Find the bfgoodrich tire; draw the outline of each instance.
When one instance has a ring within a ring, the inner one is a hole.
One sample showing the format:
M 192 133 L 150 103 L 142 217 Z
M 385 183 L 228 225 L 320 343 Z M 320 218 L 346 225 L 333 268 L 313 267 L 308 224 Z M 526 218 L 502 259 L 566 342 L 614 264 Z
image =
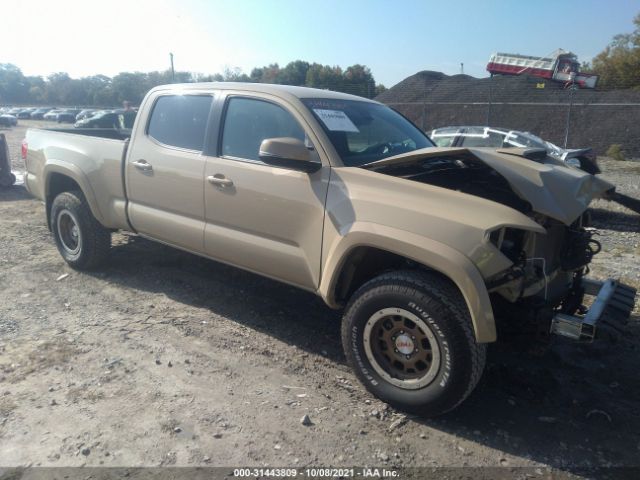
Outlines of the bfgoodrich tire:
M 94 217 L 82 193 L 78 191 L 60 193 L 54 200 L 51 208 L 50 219 L 52 231 L 58 249 L 63 258 L 71 267 L 81 270 L 95 269 L 106 261 L 110 249 L 111 237 L 110 231 L 103 227 Z
M 486 345 L 476 343 L 469 313 L 463 297 L 453 284 L 436 274 L 414 271 L 402 271 L 382 275 L 366 283 L 354 294 L 347 307 L 342 323 L 342 340 L 345 353 L 357 376 L 369 391 L 382 400 L 400 409 L 426 416 L 436 416 L 455 408 L 472 392 L 482 375 L 486 357 Z

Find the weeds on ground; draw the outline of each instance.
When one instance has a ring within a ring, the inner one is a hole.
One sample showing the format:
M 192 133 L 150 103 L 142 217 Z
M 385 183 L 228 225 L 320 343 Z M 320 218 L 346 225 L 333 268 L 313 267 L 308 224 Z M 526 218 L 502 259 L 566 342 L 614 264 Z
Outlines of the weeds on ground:
M 626 161 L 627 159 L 622 149 L 622 145 L 618 144 L 612 144 L 608 149 L 606 153 L 606 156 L 618 161 Z

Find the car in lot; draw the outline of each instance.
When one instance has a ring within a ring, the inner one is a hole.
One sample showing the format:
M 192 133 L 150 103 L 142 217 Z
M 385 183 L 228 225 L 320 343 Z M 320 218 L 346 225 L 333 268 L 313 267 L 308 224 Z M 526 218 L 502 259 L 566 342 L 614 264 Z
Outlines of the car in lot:
M 219 82 L 155 87 L 144 98 L 133 129 L 28 129 L 23 145 L 26 189 L 45 203 L 47 223 L 63 260 L 77 270 L 97 269 L 108 261 L 112 231 L 132 231 L 147 238 L 272 278 L 317 294 L 330 308 L 343 309 L 342 342 L 346 357 L 360 380 L 373 394 L 399 408 L 431 416 L 451 410 L 462 402 L 477 385 L 484 369 L 488 344 L 513 329 L 532 342 L 545 333 L 591 342 L 612 324 L 621 329 L 634 307 L 636 291 L 616 280 L 596 281 L 588 276 L 589 264 L 600 248 L 594 232 L 585 226 L 585 214 L 590 202 L 615 188 L 603 178 L 573 168 L 546 154 L 532 162 L 528 149 L 440 148 L 403 116 L 378 102 L 347 94 L 294 86 Z M 591 310 L 583 306 L 585 295 L 593 299 Z
M 114 129 L 122 129 L 126 128 L 125 126 L 124 115 L 109 111 L 100 111 L 91 116 L 76 122 L 74 126 L 77 128 L 91 128 Z
M 547 154 L 568 164 L 579 168 L 591 174 L 597 174 L 601 172 L 598 166 L 595 152 L 591 148 L 573 149 L 564 149 L 550 142 L 544 140 L 529 132 L 484 126 L 452 126 L 437 128 L 431 131 L 429 135 L 436 145 L 445 147 L 473 147 L 514 148 L 536 148 L 545 149 Z
M 74 109 L 67 109 L 59 112 L 55 120 L 59 123 L 73 123 L 76 121 L 76 117 L 80 110 Z
M 43 115 L 43 119 L 45 120 L 52 121 L 56 121 L 57 119 L 58 114 L 62 112 L 64 110 L 62 109 L 53 109 Z
M 75 120 L 77 121 L 81 120 L 85 118 L 89 118 L 95 114 L 99 110 L 91 109 L 82 109 L 76 116 Z
M 33 119 L 38 120 L 42 120 L 44 115 L 53 109 L 49 107 L 45 107 L 43 108 L 38 108 L 31 112 L 30 118 Z
M 18 120 L 16 116 L 7 113 L 5 114 L 0 115 L 0 125 L 8 127 L 12 126 L 16 126 L 18 124 Z
M 20 111 L 17 115 L 18 120 L 19 119 L 30 119 L 32 112 L 36 109 L 34 108 L 27 108 L 20 110 Z

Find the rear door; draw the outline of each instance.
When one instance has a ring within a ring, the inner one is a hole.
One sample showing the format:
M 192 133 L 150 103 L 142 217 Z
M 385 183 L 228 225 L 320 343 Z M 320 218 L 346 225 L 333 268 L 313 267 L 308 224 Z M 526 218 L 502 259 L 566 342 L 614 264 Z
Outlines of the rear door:
M 204 228 L 203 177 L 206 158 L 202 155 L 213 98 L 211 92 L 191 92 L 179 95 L 173 93 L 159 92 L 147 101 L 152 103 L 150 108 L 142 108 L 138 126 L 128 156 L 126 167 L 126 182 L 129 204 L 128 210 L 131 224 L 139 233 L 172 245 L 202 253 Z
M 248 94 L 240 92 L 227 95 L 220 100 L 219 135 L 206 162 L 205 177 L 205 250 L 207 255 L 228 263 L 311 290 L 317 288 L 320 275 L 321 244 L 325 202 L 329 179 L 330 169 L 326 157 L 323 164 L 316 147 L 319 142 L 295 106 L 275 97 L 262 93 Z M 283 168 L 273 167 L 261 161 L 258 154 L 261 143 L 265 138 L 292 137 L 306 142 L 313 158 L 322 166 L 312 174 Z

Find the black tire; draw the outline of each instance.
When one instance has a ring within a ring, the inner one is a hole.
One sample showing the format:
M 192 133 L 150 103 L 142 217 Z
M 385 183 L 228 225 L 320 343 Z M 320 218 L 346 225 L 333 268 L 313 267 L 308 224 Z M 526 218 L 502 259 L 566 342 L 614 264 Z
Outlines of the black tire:
M 87 270 L 97 268 L 106 261 L 109 253 L 111 241 L 111 232 L 100 224 L 93 215 L 81 191 L 72 191 L 59 194 L 52 203 L 50 218 L 51 229 L 58 249 L 65 261 L 72 267 L 79 270 Z
M 592 175 L 596 174 L 601 173 L 600 169 L 592 162 L 587 158 L 585 157 L 578 157 L 578 159 L 580 163 L 580 169 Z
M 342 325 L 342 341 L 346 356 L 359 379 L 369 391 L 382 400 L 402 410 L 426 416 L 436 416 L 451 410 L 460 404 L 473 390 L 482 376 L 486 358 L 486 345 L 476 343 L 469 311 L 459 290 L 448 280 L 436 274 L 416 271 L 400 271 L 381 275 L 363 285 L 352 297 L 346 309 Z M 429 367 L 423 375 L 414 368 L 407 369 L 399 375 L 412 376 L 411 369 L 415 372 L 416 378 L 402 379 L 393 376 L 398 372 L 389 372 L 400 363 L 396 356 L 409 358 L 413 353 L 405 355 L 397 349 L 415 350 L 416 360 L 426 353 L 431 362 L 422 364 Z M 430 349 L 420 350 L 425 339 L 410 341 L 406 336 L 412 332 L 422 332 L 425 326 L 432 331 L 428 343 Z M 389 339 L 381 340 L 382 335 L 392 334 L 394 330 L 388 329 L 386 323 L 390 318 L 397 336 L 392 337 L 394 352 L 389 349 Z M 417 325 L 419 330 L 396 330 L 402 325 Z M 378 342 L 372 342 L 371 338 L 378 338 Z M 436 352 L 440 358 L 436 364 Z M 415 323 L 416 318 L 422 325 Z
M 14 185 L 16 181 L 16 177 L 13 173 L 9 173 L 9 174 L 5 176 L 0 178 L 0 187 L 7 188 L 8 188 Z

